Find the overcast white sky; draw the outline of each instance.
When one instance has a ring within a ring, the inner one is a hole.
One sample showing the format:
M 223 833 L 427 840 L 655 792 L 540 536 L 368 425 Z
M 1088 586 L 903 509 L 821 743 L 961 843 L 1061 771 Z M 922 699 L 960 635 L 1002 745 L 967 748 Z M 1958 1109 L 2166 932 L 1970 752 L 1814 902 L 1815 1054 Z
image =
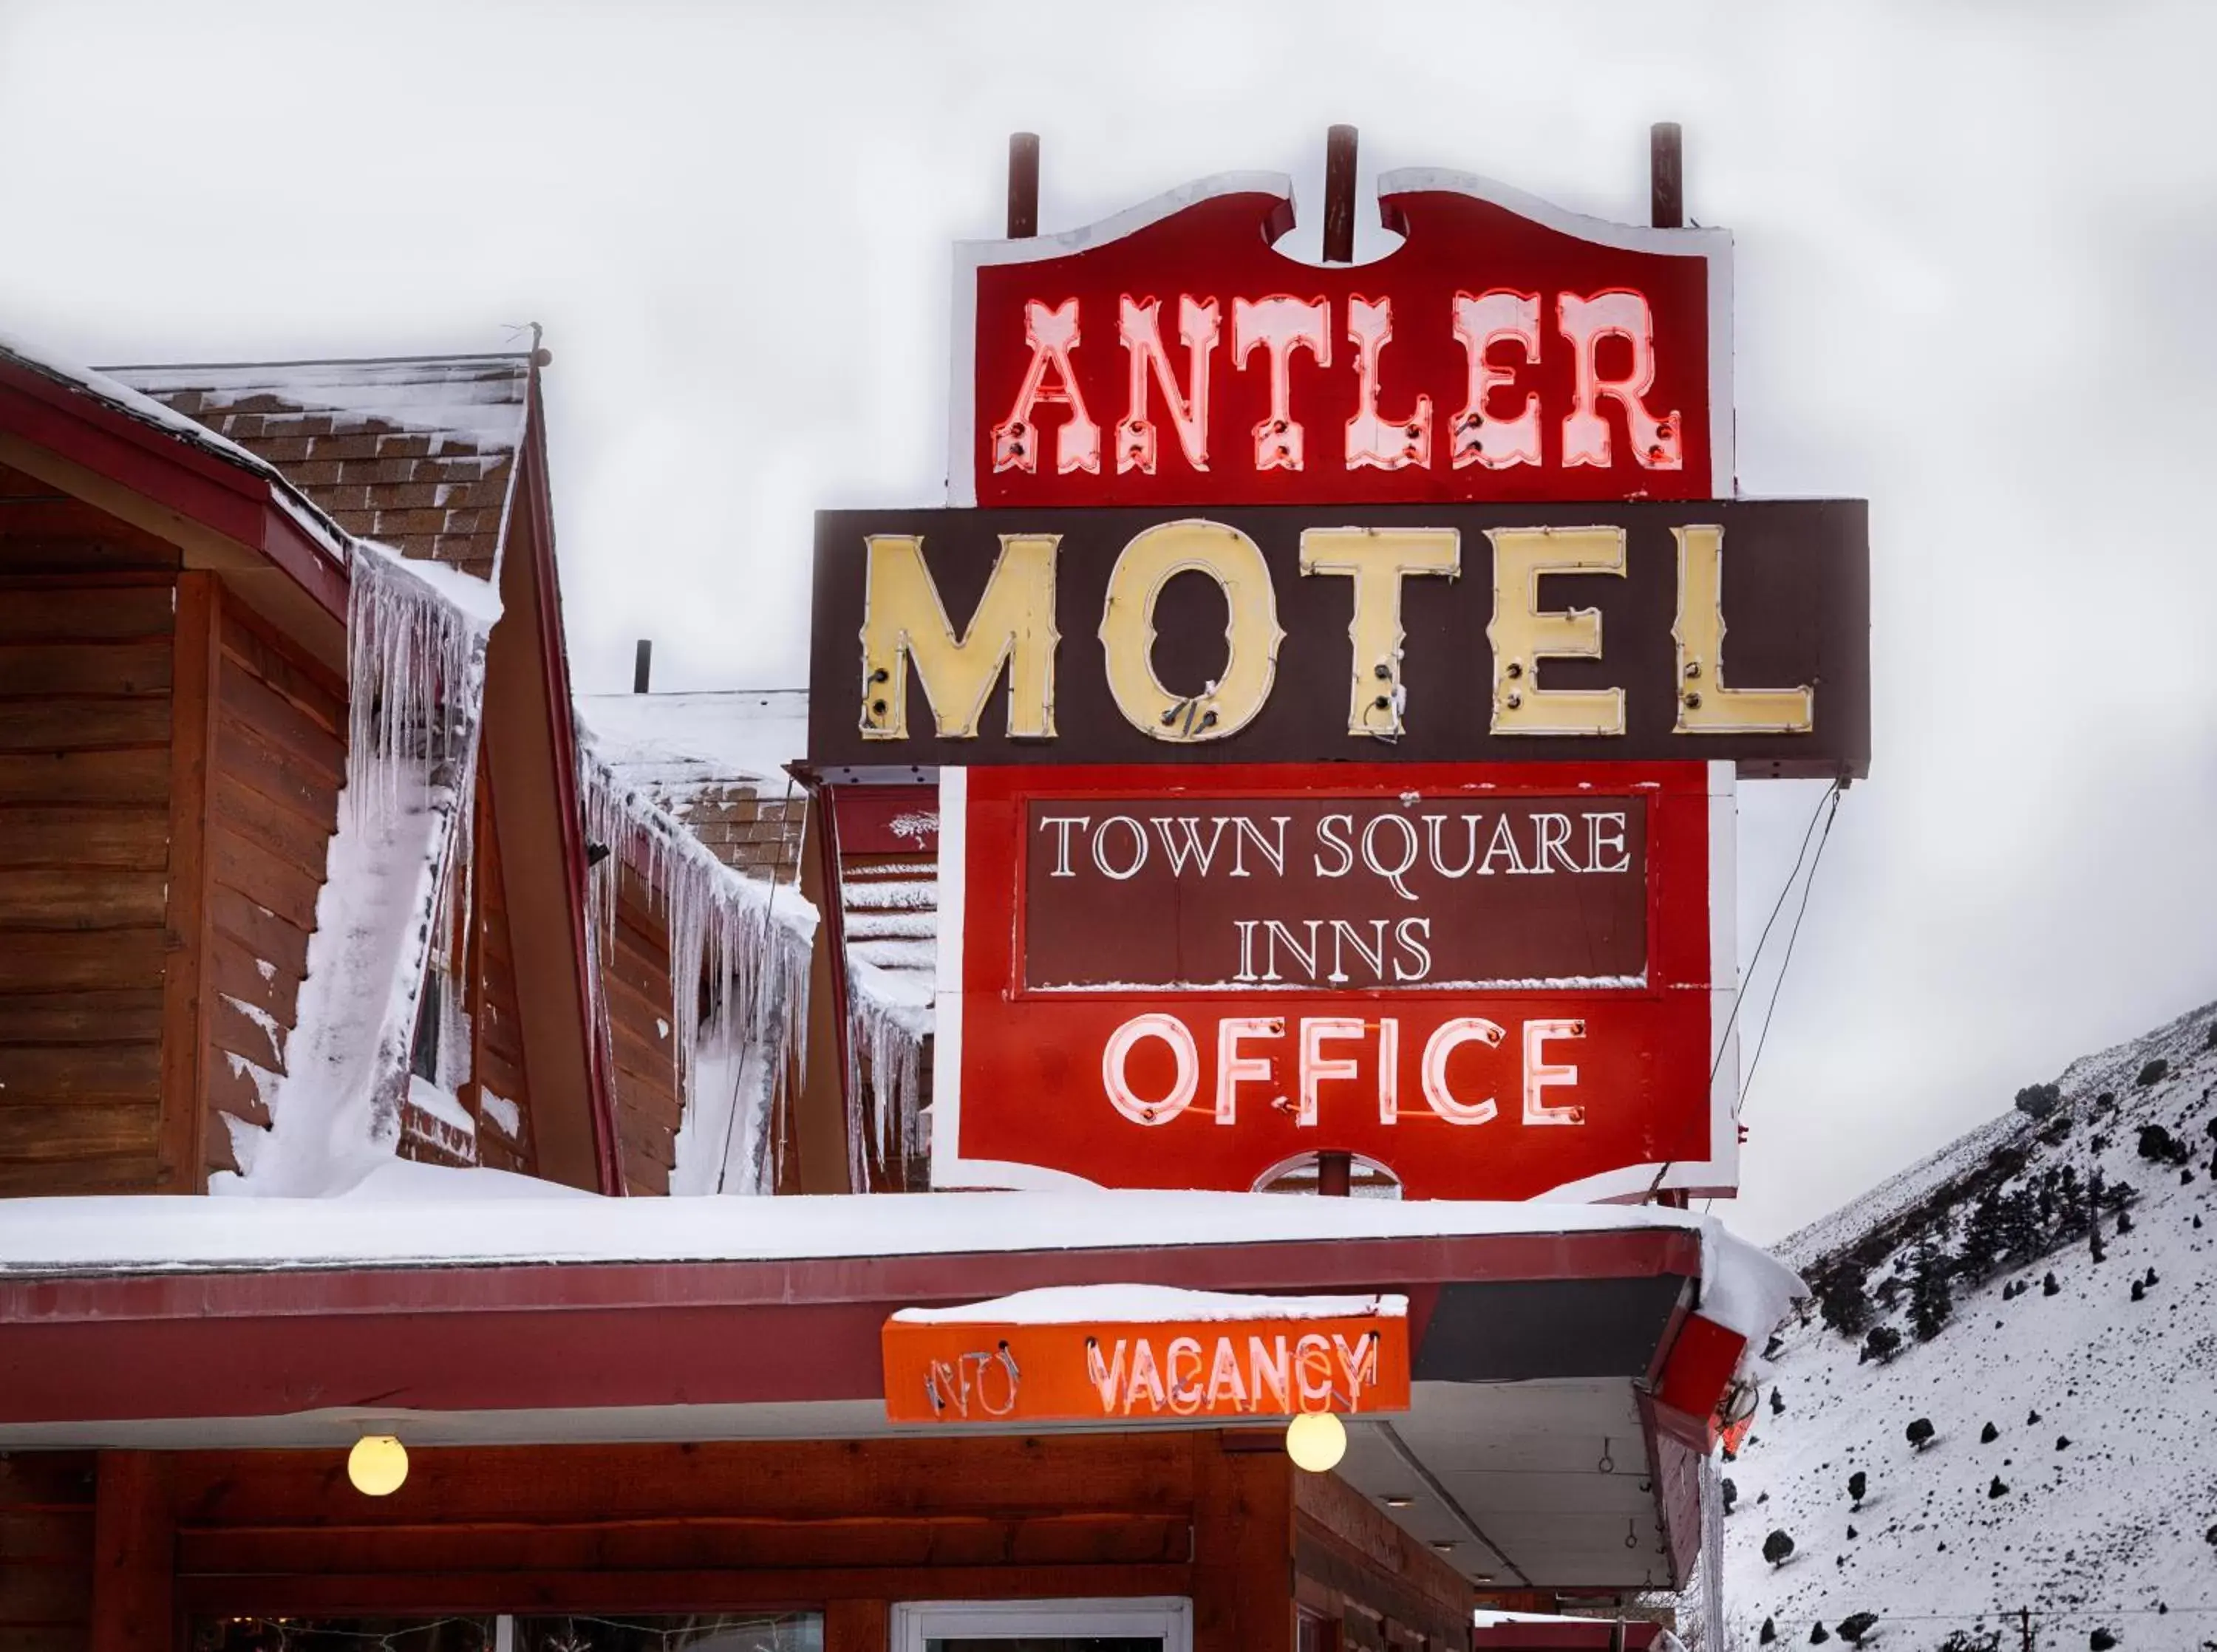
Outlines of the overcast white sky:
M 0 326 L 89 361 L 246 359 L 501 348 L 508 323 L 544 323 L 566 622 L 581 688 L 627 687 L 632 638 L 657 639 L 657 687 L 798 684 L 806 663 L 810 513 L 821 505 L 934 502 L 942 480 L 948 242 L 1000 231 L 1006 133 L 1043 133 L 1043 228 L 1072 227 L 1198 175 L 1239 167 L 1291 170 L 1313 203 L 1328 122 L 1360 125 L 1364 170 L 1430 163 L 1480 171 L 1584 212 L 1642 219 L 1647 123 L 1685 124 L 1689 213 L 1737 233 L 1738 462 L 1745 493 L 1862 495 L 1873 501 L 1877 756 L 1843 807 L 1746 1117 L 1752 1133 L 1738 1224 L 1776 1236 L 2007 1106 L 2016 1087 L 2217 995 L 2217 535 L 2211 531 L 2217 256 L 2217 7 L 1973 3 L 1668 5 L 1011 5 L 46 4 L 0 1 Z M 1752 945 L 1816 793 L 1775 782 L 1745 792 L 1742 904 Z

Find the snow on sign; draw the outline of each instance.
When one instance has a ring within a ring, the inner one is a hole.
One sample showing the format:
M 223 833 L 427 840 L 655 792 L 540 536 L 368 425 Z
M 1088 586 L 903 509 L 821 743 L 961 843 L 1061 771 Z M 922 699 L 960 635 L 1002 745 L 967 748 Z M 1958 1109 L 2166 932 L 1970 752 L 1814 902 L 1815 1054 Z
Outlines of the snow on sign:
M 1405 1297 L 1257 1298 L 1158 1287 L 1108 1285 L 1038 1290 L 964 1309 L 904 1310 L 887 1321 L 881 1334 L 887 1415 L 894 1422 L 991 1423 L 1182 1416 L 1269 1417 L 1328 1411 L 1362 1415 L 1407 1410 L 1410 1403 L 1410 1364 Z
M 1187 186 L 1107 221 L 1059 235 L 958 245 L 954 287 L 951 502 L 962 506 L 1699 499 L 1732 493 L 1729 233 L 1715 229 L 1649 230 L 1579 217 L 1467 174 L 1402 170 L 1379 178 L 1381 217 L 1405 241 L 1377 262 L 1348 268 L 1310 266 L 1274 249 L 1294 219 L 1290 180 L 1275 174 L 1226 174 Z
M 1316 1152 L 1349 1153 L 1391 1173 L 1414 1198 L 1606 1198 L 1662 1187 L 1724 1193 L 1736 1185 L 1733 1049 L 1722 1032 L 1735 981 L 1731 764 L 1207 767 L 1164 775 L 1147 767 L 942 769 L 941 924 L 932 1180 L 937 1187 L 1258 1188 Z

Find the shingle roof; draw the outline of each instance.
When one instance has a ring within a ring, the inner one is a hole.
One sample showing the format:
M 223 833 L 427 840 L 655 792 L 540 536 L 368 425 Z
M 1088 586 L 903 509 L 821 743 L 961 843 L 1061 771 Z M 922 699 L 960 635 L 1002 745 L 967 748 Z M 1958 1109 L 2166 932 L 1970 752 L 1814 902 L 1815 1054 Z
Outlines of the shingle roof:
M 349 533 L 386 544 L 408 557 L 439 560 L 487 579 L 493 575 L 510 479 L 528 418 L 531 361 L 527 354 L 299 362 L 130 366 L 105 369 L 108 375 L 269 463 Z
M 626 785 L 638 788 L 682 823 L 726 865 L 760 875 L 791 878 L 797 871 L 806 801 L 783 767 L 805 755 L 807 697 L 804 689 L 580 695 L 577 706 L 595 750 Z

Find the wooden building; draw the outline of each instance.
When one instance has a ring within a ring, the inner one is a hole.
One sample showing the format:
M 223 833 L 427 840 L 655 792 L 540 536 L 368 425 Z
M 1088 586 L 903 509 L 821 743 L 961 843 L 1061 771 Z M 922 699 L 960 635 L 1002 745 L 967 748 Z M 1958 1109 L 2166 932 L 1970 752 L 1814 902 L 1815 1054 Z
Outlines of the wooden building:
M 1791 1289 L 1783 1270 L 1690 1212 L 1207 1195 L 883 1194 L 922 1187 L 935 829 L 900 787 L 817 798 L 783 772 L 799 749 L 730 749 L 790 712 L 773 694 L 642 708 L 573 700 L 565 648 L 536 355 L 85 371 L 0 349 L 0 1652 L 155 1648 L 529 1652 L 707 1645 L 790 1652 L 976 1652 L 984 1641 L 1086 1642 L 1102 1652 L 1467 1649 L 1473 1607 L 1682 1587 L 1701 1539 L 1697 1468 L 1726 1385 Z M 1081 1426 L 894 1423 L 880 1339 L 894 1315 L 1048 1288 L 1127 1285 L 1294 1299 L 1334 1291 L 1406 1299 L 1413 1398 L 1405 1413 L 1359 1420 L 1335 1472 L 1297 1469 L 1279 1415 L 1124 1415 Z M 349 1482 L 349 1447 L 388 1433 L 411 1453 L 401 1489 L 372 1498 Z

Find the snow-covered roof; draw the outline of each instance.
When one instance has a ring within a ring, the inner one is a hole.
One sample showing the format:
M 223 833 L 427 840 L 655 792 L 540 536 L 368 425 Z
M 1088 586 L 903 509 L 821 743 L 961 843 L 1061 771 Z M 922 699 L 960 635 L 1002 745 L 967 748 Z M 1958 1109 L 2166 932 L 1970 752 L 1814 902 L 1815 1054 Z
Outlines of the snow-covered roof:
M 656 792 L 619 774 L 602 755 L 599 737 L 581 726 L 577 752 L 579 790 L 588 840 L 612 850 L 590 875 L 589 897 L 603 973 L 612 969 L 605 950 L 614 946 L 624 872 L 633 874 L 663 928 L 672 1014 L 662 1033 L 670 1039 L 681 1112 L 670 1191 L 768 1191 L 775 1173 L 769 1127 L 795 1076 L 794 1056 L 804 1046 L 807 984 L 819 915 L 791 878 L 781 879 L 775 847 L 759 877 L 709 846 Z M 595 1014 L 609 1015 L 610 1002 L 604 989 L 596 995 Z M 707 1002 L 702 997 L 702 983 L 714 983 Z
M 892 1316 L 905 1323 L 1061 1325 L 1090 1323 L 1218 1322 L 1260 1318 L 1288 1319 L 1407 1317 L 1407 1298 L 1399 1294 L 1269 1296 L 1139 1284 L 1096 1284 L 1039 1287 L 978 1303 L 949 1307 L 905 1308 Z
M 521 354 L 243 363 L 135 364 L 107 369 L 113 377 L 170 405 L 197 391 L 196 419 L 213 423 L 212 416 L 234 412 L 260 414 L 263 421 L 255 432 L 263 441 L 281 439 L 293 422 L 309 410 L 340 414 L 343 423 L 392 425 L 460 442 L 478 450 L 513 453 L 522 440 L 527 411 L 528 356 Z
M 142 391 L 128 379 L 128 368 L 113 373 L 81 366 L 11 335 L 0 333 L 0 356 L 199 450 L 274 483 L 279 501 L 312 538 L 343 564 L 349 558 L 352 530 L 339 522 L 269 459 Z
M 781 796 L 788 784 L 784 765 L 806 756 L 808 692 L 801 687 L 578 696 L 578 712 L 595 736 L 596 747 L 616 775 L 673 804 L 689 801 L 705 789 L 739 786 L 765 795 Z
M 529 1263 L 743 1261 L 1329 1241 L 1678 1230 L 1702 1236 L 1704 1313 L 1711 1299 L 1732 1299 L 1775 1319 L 1799 1284 L 1781 1265 L 1708 1216 L 1658 1206 L 1269 1198 L 1232 1193 L 1127 1191 L 792 1196 L 762 1199 L 608 1199 L 554 1190 L 530 1198 L 509 1177 L 491 1192 L 481 1172 L 417 1173 L 397 1197 L 168 1199 L 90 1197 L 0 1200 L 0 1275 Z
M 123 366 L 104 371 L 147 402 L 281 472 L 348 533 L 384 542 L 411 558 L 435 558 L 489 576 L 497 564 L 517 452 L 524 438 L 529 411 L 531 358 L 527 354 L 482 354 L 342 361 Z

